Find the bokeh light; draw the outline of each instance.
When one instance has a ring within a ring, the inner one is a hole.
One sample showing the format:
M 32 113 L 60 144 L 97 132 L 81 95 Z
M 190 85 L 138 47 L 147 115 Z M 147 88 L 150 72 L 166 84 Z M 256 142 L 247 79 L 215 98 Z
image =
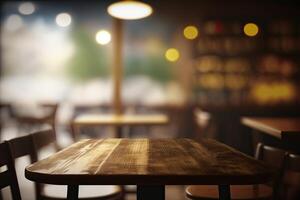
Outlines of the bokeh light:
M 257 35 L 259 31 L 259 30 L 258 26 L 254 23 L 248 23 L 244 25 L 244 31 L 245 35 L 252 37 Z
M 23 22 L 22 17 L 16 14 L 13 14 L 9 16 L 6 20 L 5 24 L 5 28 L 9 31 L 15 31 L 22 27 L 23 26 Z
M 178 50 L 174 48 L 171 48 L 167 50 L 165 54 L 165 58 L 169 61 L 171 62 L 175 62 L 179 59 L 180 55 L 180 54 Z
M 95 36 L 97 43 L 98 43 L 102 45 L 104 45 L 108 44 L 111 40 L 111 36 L 110 32 L 109 32 L 106 30 L 101 30 L 96 33 L 96 38 Z
M 296 93 L 297 90 L 294 85 L 289 82 L 284 82 L 275 81 L 271 83 L 263 82 L 258 82 L 254 84 L 251 90 L 251 92 L 252 96 L 257 103 L 262 104 L 268 104 L 272 103 L 275 104 L 281 102 L 290 102 L 296 97 L 297 91 Z
M 193 26 L 187 26 L 186 28 L 185 26 L 183 33 L 185 38 L 191 40 L 195 39 L 198 35 L 198 31 L 197 27 Z
M 21 14 L 25 15 L 29 15 L 33 13 L 34 13 L 35 9 L 35 5 L 33 3 L 29 2 L 24 2 L 26 3 L 23 3 L 19 5 L 18 10 Z
M 70 25 L 72 20 L 71 15 L 67 13 L 61 13 L 56 16 L 56 21 L 57 25 L 62 27 L 66 27 Z

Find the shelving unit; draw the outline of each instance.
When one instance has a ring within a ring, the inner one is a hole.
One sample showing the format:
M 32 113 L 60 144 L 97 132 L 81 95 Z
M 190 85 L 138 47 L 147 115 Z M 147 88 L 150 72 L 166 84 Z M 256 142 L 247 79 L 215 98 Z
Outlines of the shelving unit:
M 224 105 L 238 106 L 245 105 L 264 105 L 273 106 L 287 104 L 298 104 L 300 101 L 300 96 L 298 91 L 300 91 L 300 24 L 296 20 L 286 19 L 256 19 L 252 20 L 248 19 L 242 20 L 238 19 L 212 19 L 206 19 L 197 24 L 200 33 L 199 37 L 195 40 L 193 48 L 195 73 L 194 82 L 194 91 L 196 103 L 204 105 L 208 104 L 217 106 Z M 256 23 L 259 28 L 258 34 L 253 37 L 245 35 L 243 29 L 244 25 L 250 22 Z

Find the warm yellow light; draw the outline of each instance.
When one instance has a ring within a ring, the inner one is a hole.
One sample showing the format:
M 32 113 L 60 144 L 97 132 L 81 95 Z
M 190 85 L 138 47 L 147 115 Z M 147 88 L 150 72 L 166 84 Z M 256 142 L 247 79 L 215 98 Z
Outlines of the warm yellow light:
M 96 33 L 96 38 L 95 36 L 97 43 L 98 43 L 102 45 L 104 45 L 108 44 L 111 40 L 111 34 L 106 30 L 101 30 Z
M 18 7 L 18 11 L 22 14 L 24 15 L 28 15 L 32 14 L 35 10 L 35 7 L 33 3 L 29 2 L 27 2 L 20 4 L 20 6 Z
M 252 37 L 258 34 L 259 30 L 258 26 L 254 23 L 248 23 L 244 25 L 244 31 L 245 35 Z
M 61 13 L 56 16 L 56 21 L 57 25 L 62 27 L 66 27 L 70 25 L 72 20 L 71 15 L 67 13 Z
M 152 7 L 147 4 L 141 2 L 129 0 L 126 1 L 122 1 L 111 4 L 107 9 L 107 12 L 112 16 L 121 19 L 131 20 L 144 18 L 152 14 Z
M 185 38 L 191 40 L 195 39 L 198 35 L 198 31 L 197 27 L 193 26 L 187 26 L 186 28 L 185 26 L 183 33 Z
M 174 48 L 171 48 L 167 50 L 165 54 L 165 56 L 168 61 L 175 62 L 179 59 L 180 55 L 178 50 Z

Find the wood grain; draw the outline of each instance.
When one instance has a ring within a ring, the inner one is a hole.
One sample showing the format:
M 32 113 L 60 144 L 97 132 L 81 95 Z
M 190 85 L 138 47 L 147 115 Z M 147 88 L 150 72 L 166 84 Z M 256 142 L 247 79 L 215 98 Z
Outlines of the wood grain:
M 167 116 L 163 114 L 119 114 L 121 115 L 115 114 L 84 114 L 80 115 L 74 119 L 73 124 L 78 125 L 144 125 L 162 125 L 167 124 L 169 120 Z
M 25 174 L 28 179 L 38 182 L 46 183 L 61 184 L 134 184 L 180 185 L 187 184 L 250 184 L 261 183 L 269 181 L 272 177 L 273 172 L 268 169 L 264 164 L 245 155 L 225 145 L 213 140 L 202 140 L 199 143 L 189 139 L 158 139 L 154 140 L 148 139 L 89 139 L 80 141 L 61 151 L 47 158 L 29 166 L 25 169 Z
M 245 125 L 256 130 L 263 132 L 272 136 L 280 139 L 291 140 L 297 139 L 300 140 L 300 118 L 263 118 L 247 117 L 243 117 L 241 121 Z

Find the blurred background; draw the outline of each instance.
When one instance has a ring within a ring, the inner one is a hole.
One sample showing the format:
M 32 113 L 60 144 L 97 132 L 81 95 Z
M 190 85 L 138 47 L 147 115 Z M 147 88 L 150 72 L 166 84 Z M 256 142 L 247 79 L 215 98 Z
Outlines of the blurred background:
M 139 20 L 124 21 L 123 48 L 124 76 L 122 90 L 122 97 L 125 110 L 134 111 L 138 105 L 195 107 L 211 112 L 241 112 L 264 113 L 269 110 L 275 115 L 277 110 L 292 114 L 299 103 L 299 69 L 300 31 L 298 6 L 289 1 L 251 1 L 243 2 L 231 0 L 226 2 L 218 1 L 188 1 L 183 4 L 175 1 L 151 1 L 154 11 L 150 17 Z M 74 115 L 75 108 L 87 106 L 110 106 L 112 101 L 112 51 L 113 39 L 112 17 L 106 12 L 107 6 L 114 1 L 90 1 L 86 3 L 74 1 L 4 1 L 1 5 L 1 60 L 0 99 L 3 104 L 14 104 L 24 108 L 43 103 L 58 103 L 57 124 L 62 127 L 67 124 Z
M 122 93 L 123 109 L 125 113 L 166 113 L 171 120 L 167 126 L 159 126 L 151 128 L 133 127 L 127 129 L 126 134 L 130 137 L 188 137 L 196 139 L 203 137 L 215 138 L 248 154 L 253 154 L 250 130 L 246 130 L 240 123 L 240 116 L 299 116 L 300 90 L 300 36 L 299 5 L 293 1 L 273 0 L 257 0 L 247 1 L 229 0 L 225 1 L 211 0 L 187 0 L 183 2 L 167 0 L 144 1 L 152 6 L 154 11 L 151 16 L 140 20 L 124 21 L 123 28 L 123 78 Z M 112 74 L 114 37 L 113 18 L 105 11 L 113 1 L 5 1 L 1 2 L 1 63 L 0 90 L 1 112 L 1 140 L 9 139 L 32 131 L 37 128 L 30 125 L 22 126 L 17 116 L 53 117 L 57 132 L 58 142 L 63 146 L 71 144 L 73 140 L 70 124 L 73 118 L 83 112 L 106 113 L 112 112 L 113 88 Z M 82 128 L 83 137 L 111 137 L 111 127 Z

